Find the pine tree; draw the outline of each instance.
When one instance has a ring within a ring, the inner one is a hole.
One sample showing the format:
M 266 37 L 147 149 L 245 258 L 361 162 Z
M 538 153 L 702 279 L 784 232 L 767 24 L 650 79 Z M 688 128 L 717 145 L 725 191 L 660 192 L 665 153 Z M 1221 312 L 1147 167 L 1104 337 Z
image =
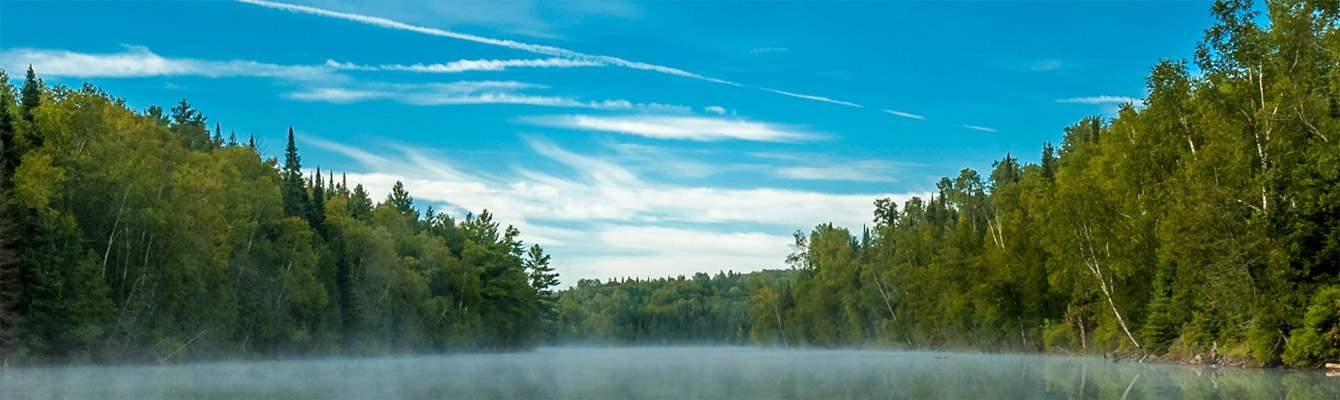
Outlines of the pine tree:
M 208 151 L 212 144 L 206 123 L 206 118 L 191 106 L 186 99 L 182 99 L 177 106 L 172 107 L 172 120 L 169 127 L 179 138 L 187 149 L 198 151 Z
M 418 211 L 413 206 L 413 199 L 405 189 L 402 181 L 397 181 L 394 185 L 391 192 L 388 196 L 387 200 L 401 215 L 410 217 L 414 220 L 418 220 Z
M 368 193 L 361 184 L 357 184 L 352 192 L 346 205 L 346 215 L 357 220 L 366 222 L 370 220 L 371 216 L 372 202 Z
M 1057 164 L 1056 163 L 1054 147 L 1050 141 L 1044 142 L 1041 158 L 1041 173 L 1043 177 L 1054 182 Z
M 284 165 L 281 173 L 283 181 L 282 193 L 284 213 L 286 216 L 307 217 L 309 210 L 309 199 L 302 173 L 300 157 L 297 150 L 294 138 L 293 128 L 289 127 Z
M 325 222 L 325 208 L 326 192 L 322 184 L 321 171 L 318 166 L 311 192 L 311 196 L 310 207 L 307 214 L 307 220 L 316 232 L 324 237 L 326 235 Z
M 0 68 L 0 180 L 13 175 L 19 160 L 18 148 L 15 142 L 16 137 L 11 109 L 15 104 L 8 78 L 4 70 Z M 0 185 L 0 190 L 4 190 L 3 185 Z
M 37 78 L 31 65 L 29 65 L 24 85 L 22 89 L 22 98 L 21 108 L 22 116 L 31 123 L 34 119 L 33 112 L 41 103 L 41 98 L 43 82 Z
M 225 143 L 223 138 L 221 134 L 221 123 L 216 122 L 213 139 L 213 144 L 212 142 L 214 148 L 221 147 Z

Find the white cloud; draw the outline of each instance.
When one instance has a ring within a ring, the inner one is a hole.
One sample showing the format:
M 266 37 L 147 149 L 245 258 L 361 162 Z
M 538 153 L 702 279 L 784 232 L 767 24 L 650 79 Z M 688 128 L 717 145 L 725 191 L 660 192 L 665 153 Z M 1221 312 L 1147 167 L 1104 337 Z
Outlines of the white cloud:
M 703 109 L 707 112 L 719 115 L 725 115 L 728 111 L 724 107 L 718 106 L 708 106 Z
M 926 118 L 921 115 L 914 114 L 893 110 L 885 109 L 881 111 L 894 115 L 914 119 L 922 120 Z
M 461 81 L 448 83 L 404 84 L 366 83 L 358 87 L 321 87 L 307 88 L 284 94 L 288 99 L 337 103 L 349 103 L 374 100 L 389 100 L 404 104 L 425 106 L 483 104 L 515 104 L 554 107 L 625 110 L 650 110 L 662 112 L 685 113 L 691 112 L 691 107 L 653 103 L 636 103 L 626 100 L 583 100 L 571 97 L 534 95 L 520 92 L 527 89 L 543 89 L 547 86 L 514 81 Z
M 772 188 L 722 188 L 676 185 L 649 181 L 614 160 L 577 154 L 540 140 L 529 140 L 533 151 L 564 166 L 565 170 L 516 168 L 509 177 L 484 175 L 456 168 L 448 157 L 405 147 L 395 156 L 378 156 L 369 151 L 304 137 L 304 141 L 348 156 L 362 163 L 367 172 L 349 174 L 350 183 L 361 182 L 380 200 L 397 180 L 403 181 L 422 208 L 431 203 L 440 209 L 473 210 L 489 209 L 499 220 L 517 225 L 526 241 L 539 243 L 552 253 L 566 283 L 574 283 L 576 279 L 621 276 L 659 277 L 716 269 L 743 271 L 780 267 L 788 251 L 789 232 L 824 222 L 853 227 L 868 223 L 872 200 L 889 196 L 902 203 L 911 196 L 876 193 L 839 194 Z
M 570 115 L 566 116 L 533 118 L 529 120 L 540 124 L 567 128 L 620 133 L 658 139 L 705 141 L 717 141 L 730 139 L 769 142 L 799 142 L 819 139 L 818 135 L 795 128 L 778 124 L 751 121 L 735 118 L 653 115 L 615 116 Z
M 997 130 L 992 128 L 985 127 L 972 125 L 962 125 L 962 127 L 969 129 L 981 131 L 994 133 L 998 131 Z
M 265 77 L 296 80 L 327 80 L 337 77 L 330 69 L 323 66 L 283 65 L 244 60 L 214 61 L 184 58 L 170 58 L 161 56 L 142 46 L 126 46 L 127 50 L 119 53 L 82 53 L 63 50 L 29 49 L 11 49 L 0 53 L 0 59 L 5 60 L 5 69 L 20 70 L 31 64 L 42 76 L 87 78 L 98 77 L 113 77 L 120 78 L 157 76 L 254 77 Z
M 1135 98 L 1123 96 L 1118 96 L 1103 95 L 1099 96 L 1083 97 L 1063 99 L 1058 99 L 1057 102 L 1062 103 L 1095 104 L 1121 104 L 1125 103 L 1140 104 L 1143 100 Z
M 760 88 L 761 90 L 793 97 L 825 102 L 859 108 L 864 108 L 861 105 L 845 101 L 837 100 L 825 97 L 795 93 L 773 89 L 765 88 Z
M 777 47 L 762 47 L 760 48 L 755 48 L 750 50 L 749 52 L 755 54 L 763 53 L 780 52 L 784 52 L 788 50 L 787 48 Z
M 325 65 L 336 69 L 366 71 L 398 71 L 428 73 L 457 73 L 473 71 L 500 71 L 513 67 L 536 68 L 562 68 L 603 66 L 607 64 L 586 60 L 578 60 L 563 58 L 550 58 L 546 59 L 470 60 L 460 60 L 447 63 L 431 64 L 426 65 L 421 63 L 409 65 L 396 64 L 382 65 L 359 65 L 347 62 L 343 63 L 328 59 Z
M 1033 71 L 1047 71 L 1059 69 L 1063 66 L 1062 62 L 1058 60 L 1041 60 L 1025 66 L 1029 69 Z

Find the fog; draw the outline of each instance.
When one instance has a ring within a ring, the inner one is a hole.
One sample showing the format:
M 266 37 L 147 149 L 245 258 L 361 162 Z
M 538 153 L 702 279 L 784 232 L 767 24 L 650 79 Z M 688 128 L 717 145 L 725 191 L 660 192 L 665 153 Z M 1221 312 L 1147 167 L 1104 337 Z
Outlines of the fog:
M 0 397 L 9 398 L 1110 398 L 1242 397 L 1255 398 L 1340 398 L 1340 382 L 1314 371 L 1226 368 L 1112 362 L 1098 357 L 1083 357 L 849 350 L 796 350 L 720 347 L 564 348 L 517 353 L 444 355 L 290 361 L 238 361 L 172 365 L 11 368 L 0 374 Z

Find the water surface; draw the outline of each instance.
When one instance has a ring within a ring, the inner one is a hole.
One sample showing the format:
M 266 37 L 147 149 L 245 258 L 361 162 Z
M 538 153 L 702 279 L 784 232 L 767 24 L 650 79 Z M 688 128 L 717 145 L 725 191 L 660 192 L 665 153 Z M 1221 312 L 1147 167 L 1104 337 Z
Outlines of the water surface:
M 546 348 L 524 353 L 444 355 L 291 361 L 246 361 L 144 366 L 92 366 L 8 369 L 0 377 L 0 398 L 572 398 L 1128 398 L 1340 398 L 1340 378 L 1328 378 L 1316 371 L 1222 368 L 1113 362 L 1096 357 L 849 350 L 791 350 L 738 347 L 650 347 L 642 348 Z

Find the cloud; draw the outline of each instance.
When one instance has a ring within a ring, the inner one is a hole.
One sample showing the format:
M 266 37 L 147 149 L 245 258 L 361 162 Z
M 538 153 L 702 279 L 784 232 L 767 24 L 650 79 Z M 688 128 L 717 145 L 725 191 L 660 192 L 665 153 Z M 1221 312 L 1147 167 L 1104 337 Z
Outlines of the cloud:
M 573 115 L 565 116 L 531 118 L 530 121 L 543 125 L 574 129 L 620 133 L 657 139 L 685 140 L 711 142 L 730 139 L 769 142 L 800 142 L 820 139 L 818 135 L 795 128 L 779 124 L 749 121 L 743 119 L 693 116 L 645 115 L 606 117 L 606 116 Z
M 1058 60 L 1042 60 L 1027 65 L 1026 68 L 1033 71 L 1049 71 L 1058 69 L 1062 67 L 1063 63 Z
M 780 267 L 788 251 L 789 233 L 825 222 L 854 227 L 867 223 L 874 198 L 891 197 L 902 203 L 910 194 L 859 193 L 842 194 L 771 188 L 728 188 L 679 185 L 650 181 L 614 159 L 578 154 L 539 139 L 527 140 L 531 149 L 541 157 L 558 163 L 561 167 L 538 170 L 518 167 L 500 177 L 458 168 L 449 157 L 405 146 L 390 152 L 376 152 L 348 145 L 335 144 L 303 136 L 302 141 L 358 160 L 364 171 L 348 175 L 351 183 L 363 183 L 376 199 L 383 197 L 397 180 L 410 187 L 418 205 L 458 211 L 489 209 L 500 220 L 516 224 L 524 240 L 541 244 L 552 254 L 568 285 L 580 278 L 599 278 L 615 276 L 669 276 L 717 269 L 743 271 Z
M 365 83 L 357 87 L 323 87 L 307 88 L 284 94 L 286 98 L 302 101 L 326 102 L 343 104 L 375 100 L 389 100 L 404 104 L 424 106 L 484 104 L 512 104 L 557 107 L 623 110 L 645 110 L 663 112 L 686 113 L 691 112 L 691 107 L 654 103 L 636 103 L 626 100 L 583 100 L 571 97 L 538 95 L 522 93 L 525 89 L 543 89 L 547 86 L 515 81 L 461 81 L 449 83 L 402 84 L 376 83 Z
M 552 46 L 533 44 L 510 40 L 492 38 L 408 24 L 384 18 L 334 11 L 313 7 L 258 0 L 236 0 L 243 3 L 292 12 L 340 19 L 392 29 L 450 38 L 491 45 L 558 57 L 657 72 L 735 86 L 741 86 L 737 83 L 720 79 L 708 77 L 671 67 L 632 61 L 610 56 L 587 54 Z
M 972 125 L 962 125 L 962 127 L 970 129 L 975 130 L 994 133 L 998 131 L 997 130 L 992 128 L 985 127 Z
M 184 58 L 170 58 L 161 56 L 142 46 L 126 46 L 126 51 L 118 53 L 82 53 L 63 50 L 28 49 L 11 49 L 0 53 L 0 58 L 5 60 L 7 69 L 20 70 L 30 64 L 43 76 L 88 78 L 99 77 L 123 78 L 161 76 L 252 77 L 264 77 L 294 80 L 329 80 L 337 77 L 330 69 L 323 66 L 281 65 L 242 60 L 214 61 Z
M 789 50 L 787 48 L 777 47 L 763 47 L 759 48 L 755 48 L 748 51 L 753 54 L 765 53 L 778 52 L 784 52 Z
M 429 73 L 458 73 L 472 71 L 501 71 L 507 68 L 519 67 L 534 68 L 564 68 L 598 66 L 605 66 L 606 64 L 593 61 L 561 58 L 550 58 L 546 59 L 472 60 L 460 60 L 447 63 L 402 65 L 398 64 L 371 66 L 373 65 L 359 65 L 347 62 L 343 63 L 328 59 L 325 65 L 335 69 L 365 71 L 399 71 Z
M 789 179 L 806 180 L 877 182 L 897 182 L 895 165 L 890 163 L 875 161 L 859 161 L 834 165 L 820 166 L 795 166 L 778 168 L 774 174 L 779 177 Z
M 280 10 L 339 19 L 391 29 L 449 38 L 508 48 L 577 61 L 651 71 L 727 85 L 741 87 L 743 84 L 727 80 L 709 77 L 676 68 L 648 63 L 632 61 L 612 56 L 588 54 L 553 46 L 535 44 L 503 39 L 499 39 L 409 24 L 384 18 L 358 14 L 334 11 L 320 8 L 260 0 L 235 0 L 239 2 Z M 818 96 L 808 95 L 760 87 L 755 88 L 788 96 L 861 108 L 859 104 Z
M 894 115 L 914 119 L 923 120 L 926 118 L 921 115 L 913 114 L 899 111 L 884 109 L 881 111 Z
M 1119 96 L 1102 95 L 1100 96 L 1083 97 L 1075 98 L 1061 99 L 1055 100 L 1059 103 L 1095 104 L 1121 104 L 1125 103 L 1140 104 L 1143 100 L 1131 97 Z
M 719 115 L 723 115 L 727 114 L 727 110 L 723 107 L 719 106 L 708 106 L 703 109 L 707 112 Z
M 790 92 L 766 88 L 759 88 L 762 90 L 783 95 L 800 98 L 825 102 L 859 108 L 864 108 L 861 105 L 845 101 L 835 100 L 830 98 L 818 96 L 808 95 Z

